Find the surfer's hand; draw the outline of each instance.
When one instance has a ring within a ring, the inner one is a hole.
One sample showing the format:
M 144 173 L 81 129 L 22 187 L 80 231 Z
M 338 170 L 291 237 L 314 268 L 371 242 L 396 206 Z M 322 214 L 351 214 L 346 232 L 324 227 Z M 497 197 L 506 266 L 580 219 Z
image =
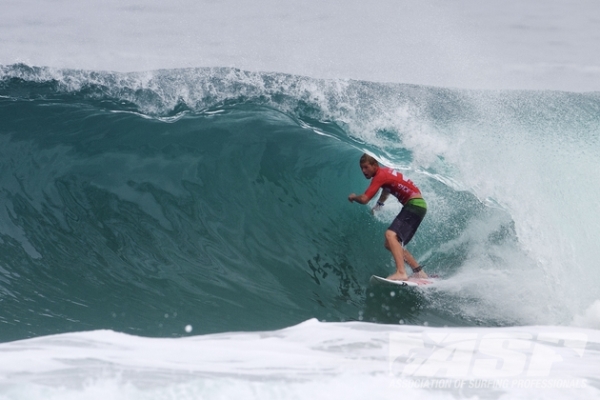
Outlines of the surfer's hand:
M 385 203 L 381 203 L 383 202 L 378 201 L 375 206 L 371 209 L 372 214 L 373 214 L 377 211 L 380 211 L 384 204 Z

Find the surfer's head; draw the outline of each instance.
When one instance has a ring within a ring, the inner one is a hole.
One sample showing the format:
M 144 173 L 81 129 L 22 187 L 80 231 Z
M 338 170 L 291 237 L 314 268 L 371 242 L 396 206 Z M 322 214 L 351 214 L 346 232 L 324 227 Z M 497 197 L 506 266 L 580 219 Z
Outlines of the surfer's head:
M 360 157 L 360 166 L 365 178 L 370 179 L 374 176 L 377 171 L 379 167 L 378 161 L 373 157 L 365 153 Z

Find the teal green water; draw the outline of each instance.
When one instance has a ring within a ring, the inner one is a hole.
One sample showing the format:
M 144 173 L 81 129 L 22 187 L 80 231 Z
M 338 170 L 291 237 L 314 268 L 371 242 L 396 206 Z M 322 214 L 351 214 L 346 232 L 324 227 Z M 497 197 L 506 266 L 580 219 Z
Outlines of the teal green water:
M 163 92 L 87 84 L 74 90 L 63 87 L 66 81 L 5 77 L 0 88 L 0 164 L 0 341 L 71 331 L 107 329 L 148 336 L 181 336 L 186 325 L 193 325 L 193 334 L 228 331 L 277 329 L 314 317 L 328 321 L 362 320 L 383 323 L 429 324 L 434 326 L 505 325 L 520 322 L 503 314 L 465 313 L 462 304 L 477 305 L 482 299 L 458 292 L 409 290 L 391 295 L 389 288 L 369 287 L 369 275 L 391 273 L 391 258 L 383 247 L 383 232 L 389 221 L 373 217 L 367 208 L 348 203 L 347 194 L 363 190 L 367 184 L 358 167 L 359 154 L 366 149 L 403 166 L 416 162 L 416 153 L 407 146 L 393 142 L 390 129 L 378 128 L 374 143 L 363 140 L 350 133 L 357 128 L 344 119 L 324 118 L 327 102 L 310 101 L 311 95 L 253 94 L 240 82 L 224 100 L 204 94 L 196 104 L 181 100 L 163 110 L 170 97 Z M 428 271 L 450 278 L 476 252 L 485 253 L 491 260 L 499 247 L 519 250 L 512 216 L 500 207 L 489 207 L 470 192 L 448 184 L 449 166 L 433 166 L 410 176 L 423 188 L 430 210 L 411 246 L 411 252 L 427 265 Z M 447 103 L 449 92 L 433 92 L 437 99 L 424 108 L 439 126 L 453 126 L 473 116 L 465 107 L 455 108 Z M 486 221 L 489 228 L 479 242 L 460 240 L 476 221 Z M 425 89 L 401 87 L 396 94 L 401 98 L 415 97 Z M 393 89 L 383 87 L 369 95 L 393 96 Z

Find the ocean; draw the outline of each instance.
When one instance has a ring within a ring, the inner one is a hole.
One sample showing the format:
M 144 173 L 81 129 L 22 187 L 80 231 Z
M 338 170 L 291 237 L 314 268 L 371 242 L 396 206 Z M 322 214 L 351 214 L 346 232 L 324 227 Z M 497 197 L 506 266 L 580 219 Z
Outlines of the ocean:
M 1 20 L 5 39 L 0 62 L 0 399 L 107 398 L 123 399 L 274 398 L 398 398 L 600 398 L 600 277 L 596 239 L 600 234 L 600 79 L 600 57 L 589 54 L 596 41 L 600 7 L 597 2 L 509 2 L 501 7 L 462 0 L 460 9 L 441 2 L 399 2 L 306 4 L 213 2 L 149 3 L 90 2 L 89 9 L 67 0 L 49 6 L 36 1 L 8 4 Z M 402 172 L 420 187 L 430 209 L 408 249 L 439 281 L 431 287 L 403 289 L 371 284 L 369 276 L 391 274 L 395 264 L 383 246 L 383 232 L 402 207 L 390 199 L 379 213 L 347 201 L 349 192 L 361 193 L 368 185 L 357 164 L 364 151 Z

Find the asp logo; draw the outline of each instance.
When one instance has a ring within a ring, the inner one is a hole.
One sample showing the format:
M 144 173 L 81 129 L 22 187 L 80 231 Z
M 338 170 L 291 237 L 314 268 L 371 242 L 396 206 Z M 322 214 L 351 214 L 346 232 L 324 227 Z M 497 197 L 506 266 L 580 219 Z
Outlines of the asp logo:
M 408 378 L 445 378 L 458 379 L 475 378 L 490 379 L 513 378 L 535 378 L 548 377 L 554 365 L 564 361 L 563 356 L 583 358 L 588 336 L 579 332 L 552 332 L 535 334 L 523 332 L 496 332 L 490 333 L 441 331 L 412 333 L 408 332 L 395 332 L 390 334 L 389 353 L 389 369 L 392 376 Z

